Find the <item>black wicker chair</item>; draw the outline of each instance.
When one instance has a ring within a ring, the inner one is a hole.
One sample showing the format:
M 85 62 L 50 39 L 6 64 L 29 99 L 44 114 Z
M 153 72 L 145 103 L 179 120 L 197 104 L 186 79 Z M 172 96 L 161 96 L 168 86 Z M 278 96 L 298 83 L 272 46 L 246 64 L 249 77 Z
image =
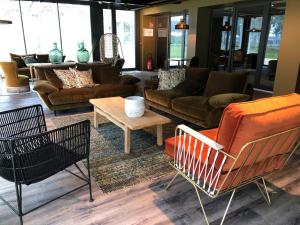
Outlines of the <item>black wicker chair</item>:
M 15 183 L 16 194 L 17 198 L 17 209 L 15 208 L 0 195 L 0 199 L 14 211 L 19 216 L 20 224 L 23 224 L 23 216 L 57 199 L 88 185 L 89 187 L 90 201 L 92 201 L 92 195 L 89 163 L 90 141 L 90 121 L 84 121 L 57 129 L 51 131 L 47 131 L 43 110 L 40 104 L 3 112 L 0 112 L 0 176 L 7 180 Z M 22 211 L 22 185 L 30 185 L 41 181 L 63 170 L 65 170 L 85 182 L 84 184 L 70 191 L 26 212 Z M 86 176 L 76 163 L 82 159 L 86 159 L 88 175 Z M 82 175 L 80 176 L 66 169 L 66 168 L 74 164 Z

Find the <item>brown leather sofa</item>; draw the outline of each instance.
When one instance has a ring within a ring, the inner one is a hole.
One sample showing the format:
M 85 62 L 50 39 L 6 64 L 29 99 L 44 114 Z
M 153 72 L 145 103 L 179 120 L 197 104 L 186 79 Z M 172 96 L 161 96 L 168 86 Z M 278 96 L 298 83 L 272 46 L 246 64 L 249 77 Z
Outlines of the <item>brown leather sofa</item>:
M 145 88 L 144 95 L 147 106 L 155 108 L 185 120 L 206 128 L 218 127 L 219 122 L 224 108 L 231 103 L 237 102 L 246 101 L 251 99 L 251 95 L 247 88 L 248 73 L 244 72 L 238 73 L 231 73 L 215 71 L 209 72 L 209 69 L 197 68 L 190 68 L 186 70 L 185 81 L 178 85 L 183 87 L 178 88 L 178 86 L 170 90 L 157 90 L 158 82 L 155 85 L 153 82 Z M 185 86 L 184 82 L 186 82 L 186 88 Z
M 57 110 L 62 110 L 74 108 L 90 106 L 89 99 L 95 98 L 119 96 L 125 97 L 127 96 L 134 95 L 136 88 L 135 83 L 139 81 L 138 78 L 127 76 L 119 76 L 114 67 L 97 62 L 93 63 L 71 65 L 62 65 L 35 66 L 34 68 L 34 72 L 38 80 L 35 84 L 33 89 L 37 92 L 42 101 L 46 104 L 48 108 L 56 113 Z M 94 82 L 101 85 L 90 88 L 63 88 L 62 83 L 57 77 L 53 70 L 54 69 L 67 69 L 70 67 L 75 67 L 79 70 L 90 70 L 91 68 Z

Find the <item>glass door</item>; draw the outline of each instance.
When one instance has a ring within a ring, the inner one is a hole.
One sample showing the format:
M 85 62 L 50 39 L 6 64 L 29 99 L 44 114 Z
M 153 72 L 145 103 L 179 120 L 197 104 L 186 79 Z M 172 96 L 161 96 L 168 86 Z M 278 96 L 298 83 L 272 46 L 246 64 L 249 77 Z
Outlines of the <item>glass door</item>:
M 186 30 L 181 30 L 175 29 L 175 25 L 179 23 L 181 19 L 186 19 L 184 15 L 178 15 L 174 16 L 171 16 L 170 19 L 170 32 L 169 37 L 170 35 L 169 41 L 170 39 L 169 46 L 169 66 L 177 66 L 178 64 L 178 62 L 174 60 L 178 59 L 182 59 L 185 58 L 185 44 L 186 34 Z

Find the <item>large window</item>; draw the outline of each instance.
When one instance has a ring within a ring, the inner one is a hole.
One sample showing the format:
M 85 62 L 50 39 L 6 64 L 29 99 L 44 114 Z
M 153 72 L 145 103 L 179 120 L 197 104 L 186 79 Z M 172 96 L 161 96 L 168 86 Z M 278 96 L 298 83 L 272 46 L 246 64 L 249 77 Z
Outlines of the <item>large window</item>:
M 119 37 L 123 50 L 124 57 L 125 61 L 124 68 L 135 68 L 136 64 L 135 59 L 135 13 L 134 11 L 116 10 L 116 24 L 117 36 Z
M 269 31 L 267 44 L 266 48 L 265 59 L 264 63 L 267 64 L 268 64 L 269 60 L 276 59 L 278 59 L 279 47 L 280 49 L 281 36 L 283 24 L 284 15 L 274 15 L 270 17 L 270 27 Z
M 58 46 L 60 46 L 60 39 L 58 18 L 56 4 L 51 3 L 37 2 L 25 1 L 21 1 L 23 19 L 24 29 L 26 41 L 27 53 L 42 53 L 44 54 L 49 52 L 52 48 L 53 43 L 57 42 Z
M 249 35 L 248 44 L 247 53 L 258 53 L 260 40 L 262 24 L 263 18 L 261 17 L 253 17 L 252 19 L 251 17 L 250 27 L 249 31 L 248 29 Z
M 90 10 L 89 6 L 78 5 L 66 4 L 59 4 L 59 8 L 61 25 L 62 42 L 63 48 L 63 53 L 66 57 L 65 61 L 66 60 L 70 60 L 75 61 L 77 60 L 76 54 L 78 49 L 78 45 L 80 42 L 84 42 L 86 48 L 90 53 L 92 50 L 91 29 L 90 22 Z
M 0 3 L 0 19 L 11 20 L 13 24 L 5 25 L 1 25 L 0 28 L 0 60 L 3 61 L 10 61 L 10 58 L 9 53 L 25 54 L 24 40 L 23 39 L 21 21 L 20 17 L 19 4 L 17 1 L 3 0 L 1 0 Z
M 103 21 L 104 33 L 112 33 L 112 16 L 111 9 L 103 9 Z

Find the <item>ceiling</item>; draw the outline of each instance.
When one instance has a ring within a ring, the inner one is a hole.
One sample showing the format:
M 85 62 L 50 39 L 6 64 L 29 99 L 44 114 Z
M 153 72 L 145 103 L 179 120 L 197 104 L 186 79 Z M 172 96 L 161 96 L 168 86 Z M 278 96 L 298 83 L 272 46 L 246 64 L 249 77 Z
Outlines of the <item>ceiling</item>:
M 165 4 L 179 4 L 184 1 L 187 1 L 185 0 L 33 0 L 31 1 L 48 2 L 69 3 L 82 4 L 97 3 L 101 4 L 104 8 L 111 8 L 122 9 L 135 10 L 153 6 Z M 25 0 L 20 0 L 23 1 L 27 1 Z

